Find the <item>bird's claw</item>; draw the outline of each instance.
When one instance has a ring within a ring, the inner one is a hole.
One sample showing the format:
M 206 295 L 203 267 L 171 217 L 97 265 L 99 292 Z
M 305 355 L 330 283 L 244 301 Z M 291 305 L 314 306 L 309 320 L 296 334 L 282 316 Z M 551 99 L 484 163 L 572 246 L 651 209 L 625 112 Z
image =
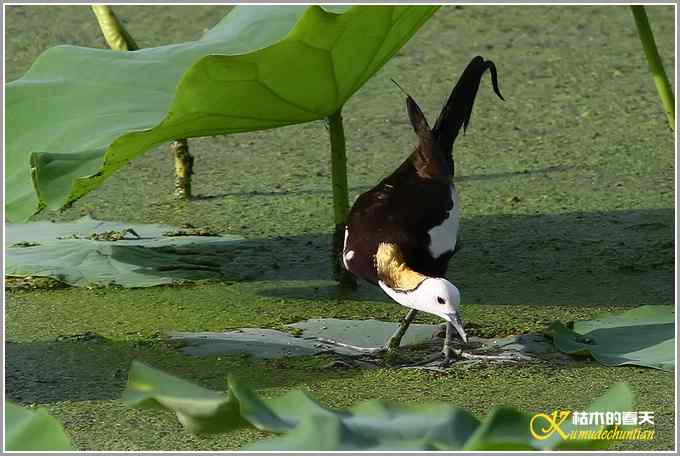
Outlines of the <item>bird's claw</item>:
M 456 349 L 445 346 L 442 352 L 443 359 L 442 364 L 445 366 L 447 366 L 453 362 L 460 360 L 463 356 L 463 351 L 460 349 Z

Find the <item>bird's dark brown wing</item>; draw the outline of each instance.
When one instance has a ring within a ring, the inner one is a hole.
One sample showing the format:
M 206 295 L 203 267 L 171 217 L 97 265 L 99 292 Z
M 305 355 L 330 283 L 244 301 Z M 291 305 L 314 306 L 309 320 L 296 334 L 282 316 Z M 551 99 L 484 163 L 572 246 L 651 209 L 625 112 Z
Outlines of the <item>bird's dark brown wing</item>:
M 372 189 L 359 196 L 349 214 L 348 221 L 348 241 L 346 249 L 354 251 L 354 260 L 348 265 L 351 272 L 365 280 L 376 283 L 377 279 L 373 258 L 380 243 L 392 243 L 399 247 L 409 267 L 423 274 L 441 276 L 444 272 L 440 266 L 434 267 L 428 249 L 429 241 L 427 232 L 431 227 L 439 225 L 443 222 L 446 213 L 451 209 L 450 182 L 422 177 L 418 174 L 411 157 L 402 166 Z

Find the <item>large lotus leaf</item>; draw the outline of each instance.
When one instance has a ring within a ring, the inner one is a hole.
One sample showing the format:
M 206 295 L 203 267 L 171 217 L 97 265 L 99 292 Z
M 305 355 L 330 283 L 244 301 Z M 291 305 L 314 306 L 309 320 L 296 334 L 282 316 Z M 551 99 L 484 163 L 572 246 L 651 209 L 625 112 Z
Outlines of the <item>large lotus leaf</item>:
M 588 321 L 578 321 L 574 323 L 573 331 L 559 322 L 552 323 L 548 329 L 548 334 L 552 337 L 557 348 L 562 352 L 574 355 L 589 355 L 603 364 L 613 366 L 632 364 L 670 371 L 675 369 L 675 340 L 674 307 L 665 305 L 649 305 L 636 308 L 619 315 L 612 315 Z
M 167 408 L 176 412 L 186 427 L 193 432 L 226 432 L 242 425 L 241 418 L 260 430 L 285 434 L 280 437 L 257 442 L 246 449 L 251 450 L 308 450 L 312 451 L 331 450 L 523 450 L 570 448 L 600 448 L 608 443 L 584 440 L 564 442 L 557 434 L 543 440 L 534 439 L 529 430 L 531 414 L 504 407 L 495 409 L 481 422 L 464 410 L 446 403 L 436 403 L 413 405 L 395 405 L 376 400 L 365 401 L 347 409 L 335 410 L 324 407 L 303 391 L 292 391 L 275 399 L 260 399 L 253 390 L 230 378 L 227 394 L 223 395 L 197 386 L 135 361 L 131 369 L 127 386 L 123 398 L 128 405 L 138 407 Z M 625 411 L 632 409 L 632 393 L 627 386 L 620 384 L 611 388 L 591 406 L 590 410 Z M 573 426 L 563 423 L 564 430 L 570 431 Z
M 34 410 L 27 409 L 10 402 L 5 402 L 5 448 L 9 451 L 72 451 L 74 448 L 60 423 L 48 414 L 46 408 L 38 408 Z
M 10 224 L 6 226 L 5 275 L 17 277 L 49 277 L 73 286 L 85 287 L 98 286 L 147 287 L 190 280 L 217 279 L 223 277 L 225 261 L 234 245 L 243 239 L 237 236 L 165 236 L 176 229 L 170 226 L 146 224 L 125 224 L 117 222 L 104 222 L 85 217 L 73 223 L 59 223 L 43 222 L 24 224 Z M 87 236 L 114 231 L 120 232 L 128 228 L 133 230 L 140 238 L 128 233 L 121 241 L 89 240 Z
M 293 392 L 267 403 L 276 414 L 293 425 L 292 431 L 281 437 L 259 442 L 247 448 L 254 450 L 332 450 L 336 451 L 355 450 L 447 450 L 460 449 L 479 425 L 479 421 L 465 410 L 443 403 L 434 403 L 406 406 L 398 405 L 376 400 L 365 401 L 344 410 L 333 410 L 324 408 L 310 397 L 300 392 Z M 258 425 L 250 418 L 246 418 L 252 423 Z
M 144 408 L 166 408 L 176 412 L 181 422 L 192 432 L 224 432 L 242 426 L 241 417 L 259 429 L 277 433 L 303 429 L 304 434 L 305 422 L 313 424 L 319 418 L 325 417 L 338 422 L 345 431 L 331 446 L 318 436 L 311 435 L 315 449 L 369 448 L 373 446 L 383 446 L 390 441 L 394 443 L 393 449 L 409 442 L 411 448 L 429 449 L 459 447 L 478 424 L 477 420 L 466 412 L 445 404 L 433 404 L 405 407 L 374 401 L 363 402 L 347 410 L 335 411 L 324 407 L 302 391 L 292 391 L 278 398 L 265 400 L 261 399 L 249 388 L 230 377 L 228 394 L 223 394 L 203 388 L 135 361 L 131 368 L 123 399 L 130 406 Z M 301 448 L 283 446 L 278 449 L 309 449 L 310 442 L 300 442 Z M 262 448 L 271 449 L 272 445 L 262 444 Z
M 332 12 L 317 6 L 237 6 L 218 24 L 198 41 L 126 52 L 70 46 L 59 46 L 45 51 L 22 78 L 6 85 L 6 215 L 11 222 L 23 221 L 45 206 L 54 209 L 60 208 L 85 194 L 130 160 L 154 146 L 173 139 L 232 133 L 271 128 L 325 118 L 339 109 L 415 32 L 436 10 L 438 6 L 375 6 L 333 7 Z

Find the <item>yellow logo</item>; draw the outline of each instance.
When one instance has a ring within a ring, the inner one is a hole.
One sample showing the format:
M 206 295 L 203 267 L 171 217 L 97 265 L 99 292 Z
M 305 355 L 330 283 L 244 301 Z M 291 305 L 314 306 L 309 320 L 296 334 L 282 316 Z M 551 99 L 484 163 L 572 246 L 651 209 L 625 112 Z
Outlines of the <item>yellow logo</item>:
M 564 440 L 651 440 L 655 438 L 655 430 L 648 427 L 654 426 L 654 413 L 650 411 L 627 411 L 623 412 L 615 411 L 604 412 L 598 411 L 580 411 L 556 410 L 550 413 L 537 413 L 532 416 L 529 425 L 531 435 L 537 440 L 546 440 L 556 433 Z M 563 423 L 571 416 L 572 420 L 563 428 Z M 577 429 L 583 425 L 585 428 Z M 649 425 L 645 428 L 640 426 Z
M 560 427 L 563 422 L 568 418 L 571 413 L 570 411 L 559 411 L 555 410 L 550 414 L 538 413 L 533 416 L 530 421 L 530 431 L 533 437 L 538 440 L 544 440 L 550 437 L 556 432 L 564 439 L 568 439 L 568 436 L 564 433 Z

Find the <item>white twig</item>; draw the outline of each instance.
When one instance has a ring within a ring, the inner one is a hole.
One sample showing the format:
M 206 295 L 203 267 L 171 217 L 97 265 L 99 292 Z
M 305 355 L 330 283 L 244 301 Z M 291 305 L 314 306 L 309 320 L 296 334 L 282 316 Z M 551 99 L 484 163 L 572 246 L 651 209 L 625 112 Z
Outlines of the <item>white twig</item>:
M 361 347 L 332 340 L 323 338 L 318 338 L 310 338 L 310 340 L 314 340 L 323 343 L 331 345 L 337 346 L 354 350 L 360 353 L 373 354 L 380 353 L 386 350 L 384 347 Z
M 459 356 L 466 359 L 470 359 L 475 360 L 475 359 L 490 360 L 516 361 L 522 358 L 516 355 L 508 353 L 507 355 L 481 355 L 464 352 L 460 352 Z

